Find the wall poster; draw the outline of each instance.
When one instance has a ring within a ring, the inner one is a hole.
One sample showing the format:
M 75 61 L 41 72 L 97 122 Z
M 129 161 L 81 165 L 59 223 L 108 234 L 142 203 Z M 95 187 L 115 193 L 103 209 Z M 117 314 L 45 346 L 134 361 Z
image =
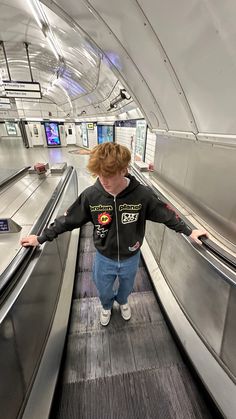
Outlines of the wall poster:
M 61 145 L 59 134 L 58 124 L 53 122 L 45 122 L 45 129 L 47 144 L 49 146 L 56 146 Z
M 114 142 L 115 138 L 115 129 L 114 125 L 97 125 L 97 132 L 98 144 L 101 144 L 105 142 Z
M 136 131 L 135 150 L 135 155 L 134 159 L 140 161 L 145 161 L 146 142 L 147 134 L 147 124 L 145 120 L 137 120 L 136 125 Z
M 82 143 L 84 147 L 88 147 L 88 139 L 87 124 L 85 123 L 81 123 L 81 129 L 82 139 Z
M 5 122 L 5 124 L 8 136 L 16 136 L 17 134 L 17 132 L 16 123 L 12 122 Z

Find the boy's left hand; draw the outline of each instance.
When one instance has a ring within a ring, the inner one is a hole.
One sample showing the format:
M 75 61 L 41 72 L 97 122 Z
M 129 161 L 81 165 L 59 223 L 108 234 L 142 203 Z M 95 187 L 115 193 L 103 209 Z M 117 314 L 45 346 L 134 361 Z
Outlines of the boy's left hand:
M 202 229 L 195 229 L 195 231 L 194 229 L 189 237 L 197 243 L 201 245 L 202 245 L 202 243 L 200 239 L 199 241 L 199 237 L 204 236 L 207 238 L 209 238 L 209 234 L 206 230 Z

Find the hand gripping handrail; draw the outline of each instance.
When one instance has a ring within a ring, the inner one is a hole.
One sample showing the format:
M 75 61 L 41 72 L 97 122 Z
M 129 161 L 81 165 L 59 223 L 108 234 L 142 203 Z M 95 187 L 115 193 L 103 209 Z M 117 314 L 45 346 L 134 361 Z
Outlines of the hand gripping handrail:
M 236 286 L 235 278 L 236 268 L 236 260 L 234 256 L 227 252 L 210 239 L 204 236 L 198 237 L 202 242 L 204 248 L 207 252 L 204 253 L 203 250 L 199 245 L 194 246 L 197 251 L 203 256 L 203 252 L 205 260 L 206 259 L 219 271 L 223 274 L 224 279 L 229 283 L 234 286 Z M 144 176 L 134 167 L 132 165 L 132 171 L 135 177 L 143 184 L 148 187 L 165 202 L 171 204 L 171 205 L 185 222 L 193 229 L 197 228 L 183 215 L 180 212 L 158 189 L 158 187 L 156 187 Z M 222 265 L 224 264 L 232 271 L 232 278 L 226 267 Z

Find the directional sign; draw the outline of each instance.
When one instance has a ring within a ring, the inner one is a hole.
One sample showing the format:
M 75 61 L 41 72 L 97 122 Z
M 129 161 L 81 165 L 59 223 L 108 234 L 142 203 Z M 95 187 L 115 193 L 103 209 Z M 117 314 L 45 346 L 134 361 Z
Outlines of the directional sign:
M 19 98 L 26 98 L 41 99 L 42 97 L 40 84 L 37 82 L 19 82 L 3 81 L 3 85 L 5 92 L 6 97 Z
M 42 90 L 40 88 L 40 84 L 37 82 L 9 82 L 3 81 L 3 85 L 6 91 L 7 90 L 15 90 L 38 91 Z
M 41 99 L 42 97 L 41 92 L 39 91 L 24 91 L 13 90 L 9 91 L 5 91 L 6 97 L 19 98 L 26 98 Z

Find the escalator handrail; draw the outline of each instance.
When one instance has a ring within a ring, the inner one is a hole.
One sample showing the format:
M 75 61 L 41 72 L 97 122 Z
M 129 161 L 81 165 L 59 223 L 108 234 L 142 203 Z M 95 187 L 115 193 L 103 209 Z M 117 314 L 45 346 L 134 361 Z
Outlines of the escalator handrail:
M 218 271 L 219 271 L 223 274 L 226 281 L 232 285 L 236 286 L 235 280 L 229 277 L 229 274 L 224 267 L 220 265 L 220 262 L 225 264 L 228 267 L 235 272 L 236 268 L 236 261 L 234 257 L 222 249 L 215 243 L 210 239 L 203 236 L 200 239 L 204 247 L 210 252 L 217 258 L 219 259 L 219 265 L 215 259 L 214 264 Z M 181 213 L 158 189 L 158 187 L 156 187 L 145 177 L 132 165 L 132 171 L 141 183 L 147 186 L 157 195 L 165 202 L 170 203 L 173 208 L 177 211 L 182 219 L 193 229 L 197 228 L 184 216 Z M 203 254 L 201 247 L 193 245 L 199 253 Z M 213 257 L 210 262 L 213 266 Z M 205 259 L 208 258 L 204 255 Z
M 35 247 L 30 247 L 26 248 L 22 247 L 15 257 L 0 276 L 0 299 L 1 299 L 10 285 L 18 278 L 35 251 Z M 42 230 L 46 227 L 53 212 L 58 202 L 69 179 L 73 172 L 74 168 L 71 166 L 69 166 L 64 174 L 62 178 L 56 187 L 50 199 L 47 203 L 42 213 L 38 219 L 37 219 L 29 233 L 37 236 L 41 234 Z
M 20 169 L 15 173 L 11 175 L 5 179 L 1 182 L 0 183 L 0 188 L 4 187 L 8 184 L 13 181 L 18 177 L 28 170 L 30 167 L 31 166 L 27 166 Z

